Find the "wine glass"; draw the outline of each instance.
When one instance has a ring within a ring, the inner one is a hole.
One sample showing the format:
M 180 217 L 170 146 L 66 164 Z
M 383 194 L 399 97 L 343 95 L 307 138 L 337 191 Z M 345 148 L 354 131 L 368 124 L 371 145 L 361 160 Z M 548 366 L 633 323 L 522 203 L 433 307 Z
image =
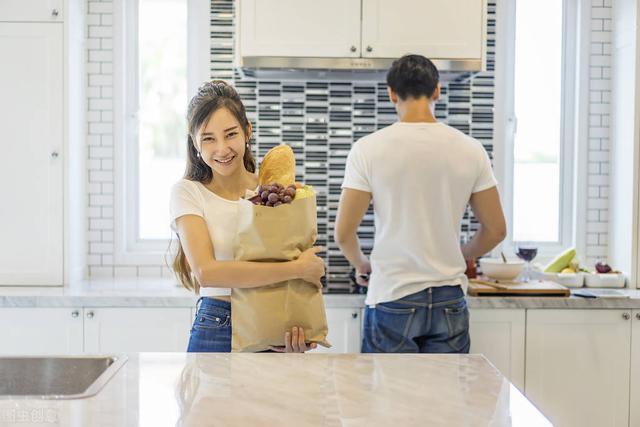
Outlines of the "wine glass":
M 529 282 L 531 278 L 531 262 L 537 255 L 538 249 L 536 245 L 530 242 L 519 242 L 516 247 L 517 250 L 516 255 L 522 260 L 526 261 L 525 269 L 523 273 L 522 280 L 524 282 Z

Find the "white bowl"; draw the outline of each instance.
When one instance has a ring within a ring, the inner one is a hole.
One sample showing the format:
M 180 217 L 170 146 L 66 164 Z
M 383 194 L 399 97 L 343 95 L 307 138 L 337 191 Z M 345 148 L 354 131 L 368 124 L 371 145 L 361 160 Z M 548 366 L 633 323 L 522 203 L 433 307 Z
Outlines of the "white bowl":
M 578 288 L 583 287 L 585 279 L 585 273 L 581 272 L 577 272 L 575 273 L 542 273 L 543 278 L 571 288 Z
M 595 288 L 623 288 L 626 282 L 626 278 L 624 274 L 620 273 L 593 273 L 585 275 L 585 286 Z
M 505 263 L 502 258 L 481 258 L 479 261 L 480 267 L 483 275 L 498 280 L 514 280 L 522 271 L 526 262 L 520 260 L 509 260 Z

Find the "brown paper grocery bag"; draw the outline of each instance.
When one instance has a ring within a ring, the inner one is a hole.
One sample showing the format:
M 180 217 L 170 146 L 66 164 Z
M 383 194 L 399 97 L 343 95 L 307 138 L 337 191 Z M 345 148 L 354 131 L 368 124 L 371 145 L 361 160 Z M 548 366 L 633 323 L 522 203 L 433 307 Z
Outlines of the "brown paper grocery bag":
M 296 279 L 262 287 L 249 289 L 234 288 L 231 295 L 232 335 L 232 352 L 254 352 L 266 350 L 271 346 L 284 346 L 284 332 L 295 326 L 303 327 L 307 343 L 314 342 L 327 347 L 331 347 L 326 338 L 328 330 L 322 292 L 314 285 L 300 279 Z M 313 246 L 317 237 L 317 221 L 316 200 L 314 196 L 295 200 L 290 204 L 285 204 L 275 207 L 255 205 L 247 200 L 239 200 L 239 211 L 238 230 L 234 244 L 235 260 L 273 262 L 295 260 L 305 250 Z

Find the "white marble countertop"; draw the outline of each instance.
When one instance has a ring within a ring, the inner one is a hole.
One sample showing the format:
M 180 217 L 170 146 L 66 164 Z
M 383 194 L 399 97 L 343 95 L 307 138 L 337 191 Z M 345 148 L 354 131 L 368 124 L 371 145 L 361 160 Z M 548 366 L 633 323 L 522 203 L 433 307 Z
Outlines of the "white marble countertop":
M 240 354 L 141 353 L 128 355 L 129 360 L 95 397 L 77 400 L 0 400 L 0 425 L 7 426 L 175 426 L 342 426 L 539 426 L 552 425 L 541 413 L 481 355 L 458 355 Z
M 174 279 L 160 278 L 146 278 L 134 279 L 116 278 L 114 279 L 99 279 L 82 281 L 63 287 L 0 287 L 0 307 L 134 307 L 138 306 L 155 307 L 193 307 L 197 299 L 196 295 L 177 285 Z M 620 289 L 624 297 L 587 299 L 578 297 L 563 298 L 557 297 L 467 297 L 469 308 L 528 308 L 532 309 L 545 308 L 605 308 L 640 309 L 640 289 Z M 324 294 L 325 306 L 329 308 L 363 308 L 365 295 L 338 294 Z

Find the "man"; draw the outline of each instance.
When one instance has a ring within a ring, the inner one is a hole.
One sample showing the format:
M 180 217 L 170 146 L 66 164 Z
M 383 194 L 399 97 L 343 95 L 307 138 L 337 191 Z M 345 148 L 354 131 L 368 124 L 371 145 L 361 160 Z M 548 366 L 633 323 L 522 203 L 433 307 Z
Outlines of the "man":
M 335 227 L 335 240 L 346 257 L 355 268 L 358 283 L 368 287 L 362 352 L 468 353 L 470 344 L 468 329 L 469 315 L 464 296 L 466 288 L 465 259 L 473 259 L 485 254 L 499 244 L 506 236 L 506 225 L 489 158 L 480 142 L 436 120 L 434 109 L 440 94 L 439 73 L 431 61 L 421 55 L 407 55 L 393 62 L 387 74 L 388 94 L 398 113 L 399 121 L 357 141 L 349 153 Z M 372 199 L 374 203 L 375 240 L 370 262 L 361 250 L 356 231 Z M 461 220 L 468 203 L 481 226 L 470 242 L 460 248 L 459 239 Z

